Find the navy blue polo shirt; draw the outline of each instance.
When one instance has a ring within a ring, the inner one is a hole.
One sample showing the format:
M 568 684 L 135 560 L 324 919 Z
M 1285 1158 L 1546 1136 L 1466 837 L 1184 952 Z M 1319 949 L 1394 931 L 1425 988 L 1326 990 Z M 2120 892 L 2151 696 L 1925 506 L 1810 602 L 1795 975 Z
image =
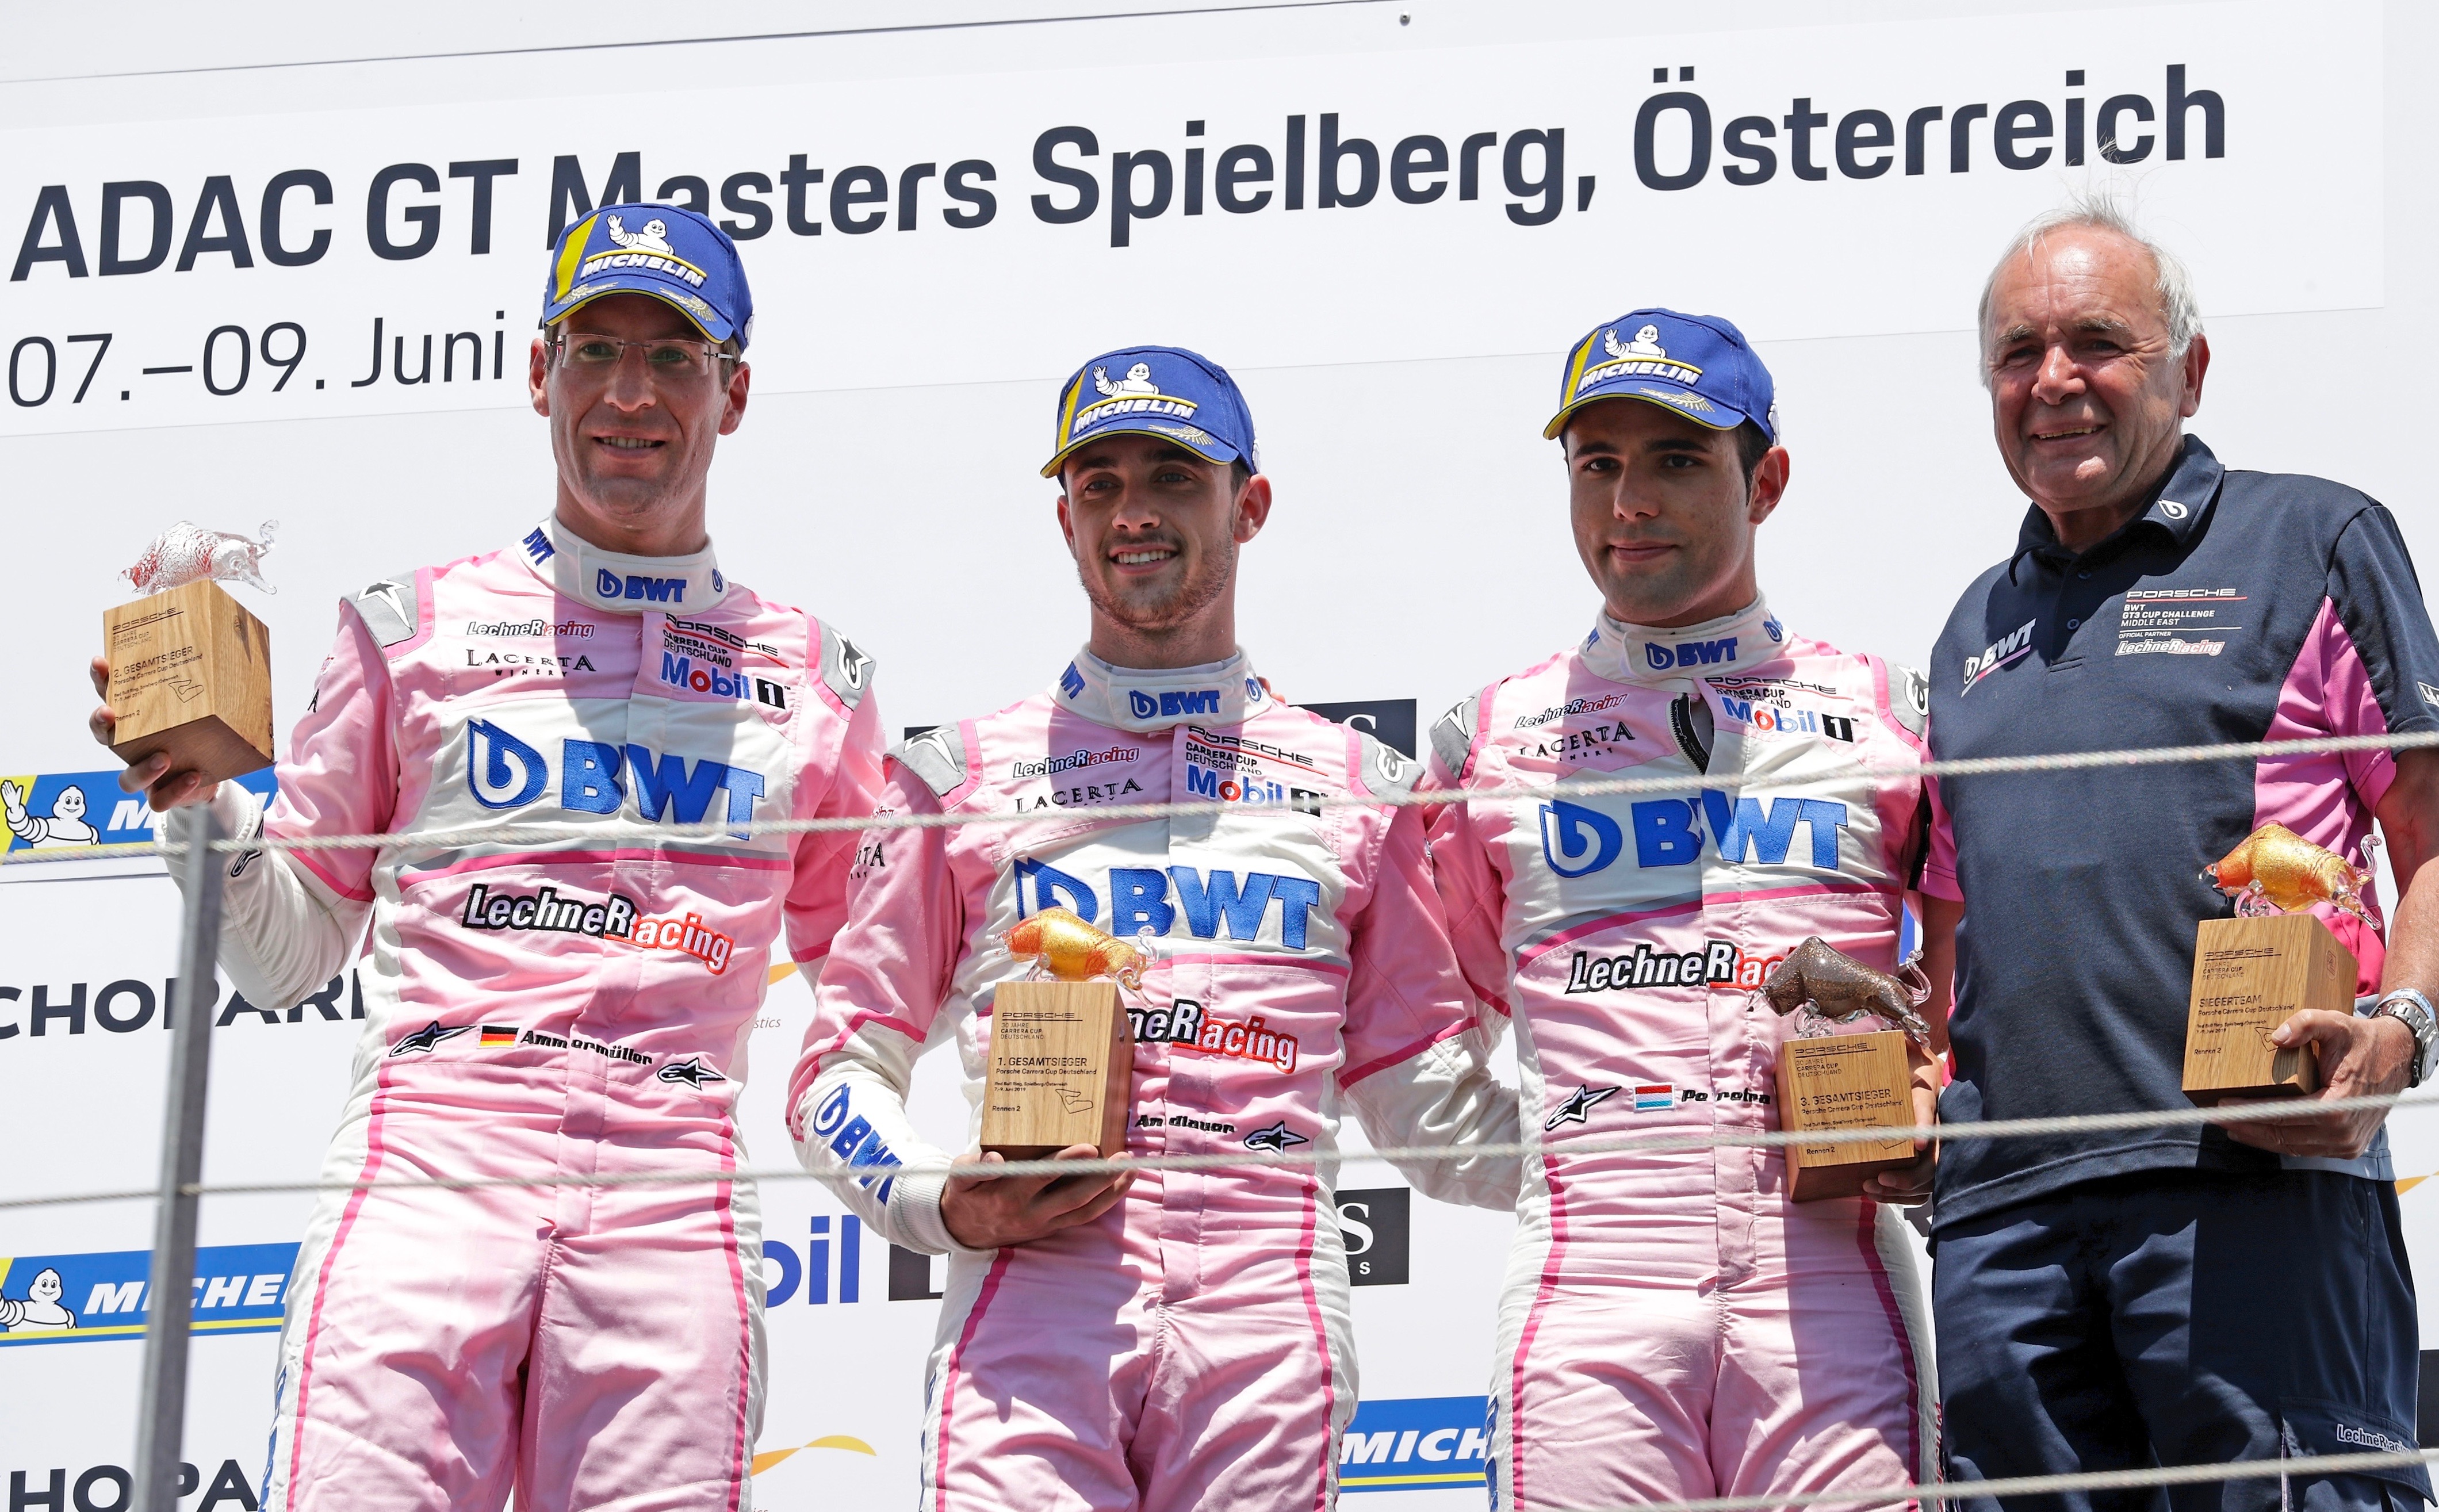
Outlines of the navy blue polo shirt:
M 1940 759 L 2439 729 L 2439 647 L 2410 559 L 2390 511 L 2360 492 L 2320 478 L 2228 471 L 2192 436 L 2142 515 L 2080 555 L 2063 548 L 2038 507 L 2028 511 L 2014 555 L 1977 578 L 1954 609 L 1931 658 L 1930 745 Z M 2271 819 L 2355 861 L 2395 767 L 2386 753 L 1950 778 L 1936 785 L 1925 891 L 1964 901 L 1950 1032 L 1955 1074 L 1940 1106 L 1949 1122 L 2190 1107 L 2181 1075 L 2197 921 L 2231 916 L 2233 905 L 2199 872 Z M 1936 1220 L 1952 1223 L 2087 1180 L 2147 1169 L 2271 1170 L 2280 1158 L 2231 1142 L 2221 1130 L 2181 1129 L 1948 1144 L 1938 1165 Z M 2327 908 L 2318 910 L 2361 963 L 2360 991 L 2376 988 L 2385 951 L 2378 933 Z M 2360 1161 L 2285 1164 L 2387 1176 L 2385 1137 Z

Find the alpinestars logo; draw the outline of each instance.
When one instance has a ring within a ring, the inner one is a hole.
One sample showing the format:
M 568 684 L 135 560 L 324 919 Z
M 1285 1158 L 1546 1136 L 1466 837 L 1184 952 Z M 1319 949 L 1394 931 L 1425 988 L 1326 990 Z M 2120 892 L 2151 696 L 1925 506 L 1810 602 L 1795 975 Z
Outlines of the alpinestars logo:
M 700 1091 L 707 1083 L 724 1081 L 728 1079 L 715 1069 L 703 1063 L 700 1055 L 665 1067 L 656 1074 L 657 1079 L 674 1083 L 684 1083 Z
M 1616 1094 L 1621 1089 L 1614 1086 L 1596 1087 L 1586 1085 L 1577 1087 L 1561 1105 L 1544 1119 L 1544 1131 L 1554 1131 L 1563 1124 L 1572 1123 L 1588 1124 L 1590 1111 L 1604 1100 Z
M 1961 696 L 1969 692 L 1984 678 L 2002 667 L 2012 665 L 2029 652 L 2031 635 L 2037 621 L 2029 620 L 2006 637 L 1992 644 L 1980 655 L 1967 658 L 1964 666 Z
M 1309 1138 L 1290 1130 L 1283 1119 L 1272 1125 L 1247 1134 L 1243 1141 L 1246 1147 L 1253 1150 L 1284 1153 L 1290 1147 L 1310 1143 Z
M 419 1053 L 429 1053 L 441 1043 L 472 1029 L 474 1025 L 443 1026 L 435 1020 L 421 1029 L 401 1037 L 389 1053 L 392 1057 Z

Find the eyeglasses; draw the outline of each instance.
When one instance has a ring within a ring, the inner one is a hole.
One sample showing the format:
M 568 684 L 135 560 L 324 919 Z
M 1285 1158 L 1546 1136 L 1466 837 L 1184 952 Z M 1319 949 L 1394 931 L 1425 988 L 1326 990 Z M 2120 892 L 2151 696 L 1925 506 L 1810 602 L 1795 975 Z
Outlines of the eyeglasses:
M 591 378 L 604 378 L 621 363 L 629 347 L 642 351 L 648 373 L 702 377 L 714 371 L 716 362 L 740 360 L 711 342 L 681 338 L 629 340 L 595 334 L 563 333 L 550 343 L 561 368 Z

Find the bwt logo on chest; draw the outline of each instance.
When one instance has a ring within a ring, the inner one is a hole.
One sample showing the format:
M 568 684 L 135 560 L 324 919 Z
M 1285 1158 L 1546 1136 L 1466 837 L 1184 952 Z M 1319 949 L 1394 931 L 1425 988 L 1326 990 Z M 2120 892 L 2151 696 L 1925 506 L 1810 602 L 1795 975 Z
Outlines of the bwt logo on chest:
M 1644 647 L 1647 661 L 1653 670 L 1666 670 L 1679 667 L 1728 663 L 1736 661 L 1737 637 L 1731 636 L 1714 640 L 1679 643 L 1672 648 L 1654 641 L 1646 641 Z
M 1830 871 L 1840 865 L 1841 836 L 1849 824 L 1847 806 L 1843 802 L 1789 796 L 1764 800 L 1703 789 L 1698 800 L 1660 799 L 1633 803 L 1629 810 L 1638 867 L 1648 868 L 1692 864 L 1700 859 L 1707 840 L 1716 842 L 1718 856 L 1731 863 L 1786 864 L 1798 826 L 1806 827 L 1810 836 L 1809 865 Z M 1540 843 L 1549 867 L 1559 878 L 1578 878 L 1609 868 L 1624 852 L 1627 829 L 1615 818 L 1595 809 L 1557 800 L 1540 807 Z
M 596 571 L 596 592 L 602 598 L 683 603 L 686 581 L 684 578 L 657 578 L 635 575 L 619 576 L 602 568 Z
M 1321 902 L 1321 886 L 1310 879 L 1258 872 L 1239 876 L 1231 870 L 1171 866 L 1166 869 L 1113 867 L 1107 871 L 1108 932 L 1128 940 L 1148 927 L 1154 935 L 1168 936 L 1182 915 L 1189 934 L 1203 940 L 1223 937 L 1249 942 L 1255 940 L 1275 903 L 1282 945 L 1291 951 L 1307 949 L 1309 912 Z M 1019 917 L 1051 907 L 1065 905 L 1087 923 L 1100 923 L 1104 896 L 1083 879 L 1030 858 L 1016 862 L 1015 883 Z
M 656 753 L 642 745 L 563 738 L 558 770 L 560 804 L 565 810 L 612 816 L 631 806 L 645 820 L 695 824 L 703 821 L 716 793 L 727 792 L 727 822 L 741 826 L 753 820 L 755 803 L 767 793 L 763 774 L 705 758 L 689 763 L 682 755 Z M 554 772 L 541 750 L 493 721 L 475 720 L 467 721 L 466 785 L 474 801 L 488 809 L 516 809 L 543 799 Z

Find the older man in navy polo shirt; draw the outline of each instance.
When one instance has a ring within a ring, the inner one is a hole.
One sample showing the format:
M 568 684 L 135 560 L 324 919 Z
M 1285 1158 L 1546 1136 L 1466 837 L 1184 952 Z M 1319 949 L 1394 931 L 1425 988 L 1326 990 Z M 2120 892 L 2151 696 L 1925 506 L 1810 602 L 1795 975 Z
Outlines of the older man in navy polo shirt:
M 2104 201 L 2038 220 L 1998 263 L 1984 295 L 1981 329 L 1998 449 L 2032 503 L 2011 555 L 1974 581 L 1954 609 L 1932 659 L 1931 744 L 1942 758 L 2439 730 L 2439 646 L 2394 519 L 2365 494 L 2320 478 L 2230 471 L 2181 423 L 2199 409 L 2210 355 L 2184 271 Z M 1936 1177 L 1934 1303 L 1950 1469 L 1960 1480 L 2411 1447 L 2414 1440 L 2418 1325 L 2381 1117 L 2375 1112 L 2204 1130 L 2191 1127 L 1949 1144 Z M 2231 909 L 2198 871 L 2270 819 L 2358 859 L 2376 818 L 2403 891 L 2388 934 L 2329 916 L 2361 964 L 2358 1014 L 2298 1013 L 2277 1036 L 2316 1044 L 2331 1097 L 2400 1092 L 2433 1073 L 2430 993 L 2439 992 L 2439 753 L 2421 750 L 1951 779 L 1937 788 L 1925 926 L 1933 963 L 1955 952 L 1954 1077 L 1941 1107 L 1949 1122 L 2183 1107 L 2181 1059 L 2197 921 Z M 2394 1507 L 2430 1497 L 2419 1468 L 2308 1481 L 2270 1479 L 2037 1499 L 2041 1508 Z

